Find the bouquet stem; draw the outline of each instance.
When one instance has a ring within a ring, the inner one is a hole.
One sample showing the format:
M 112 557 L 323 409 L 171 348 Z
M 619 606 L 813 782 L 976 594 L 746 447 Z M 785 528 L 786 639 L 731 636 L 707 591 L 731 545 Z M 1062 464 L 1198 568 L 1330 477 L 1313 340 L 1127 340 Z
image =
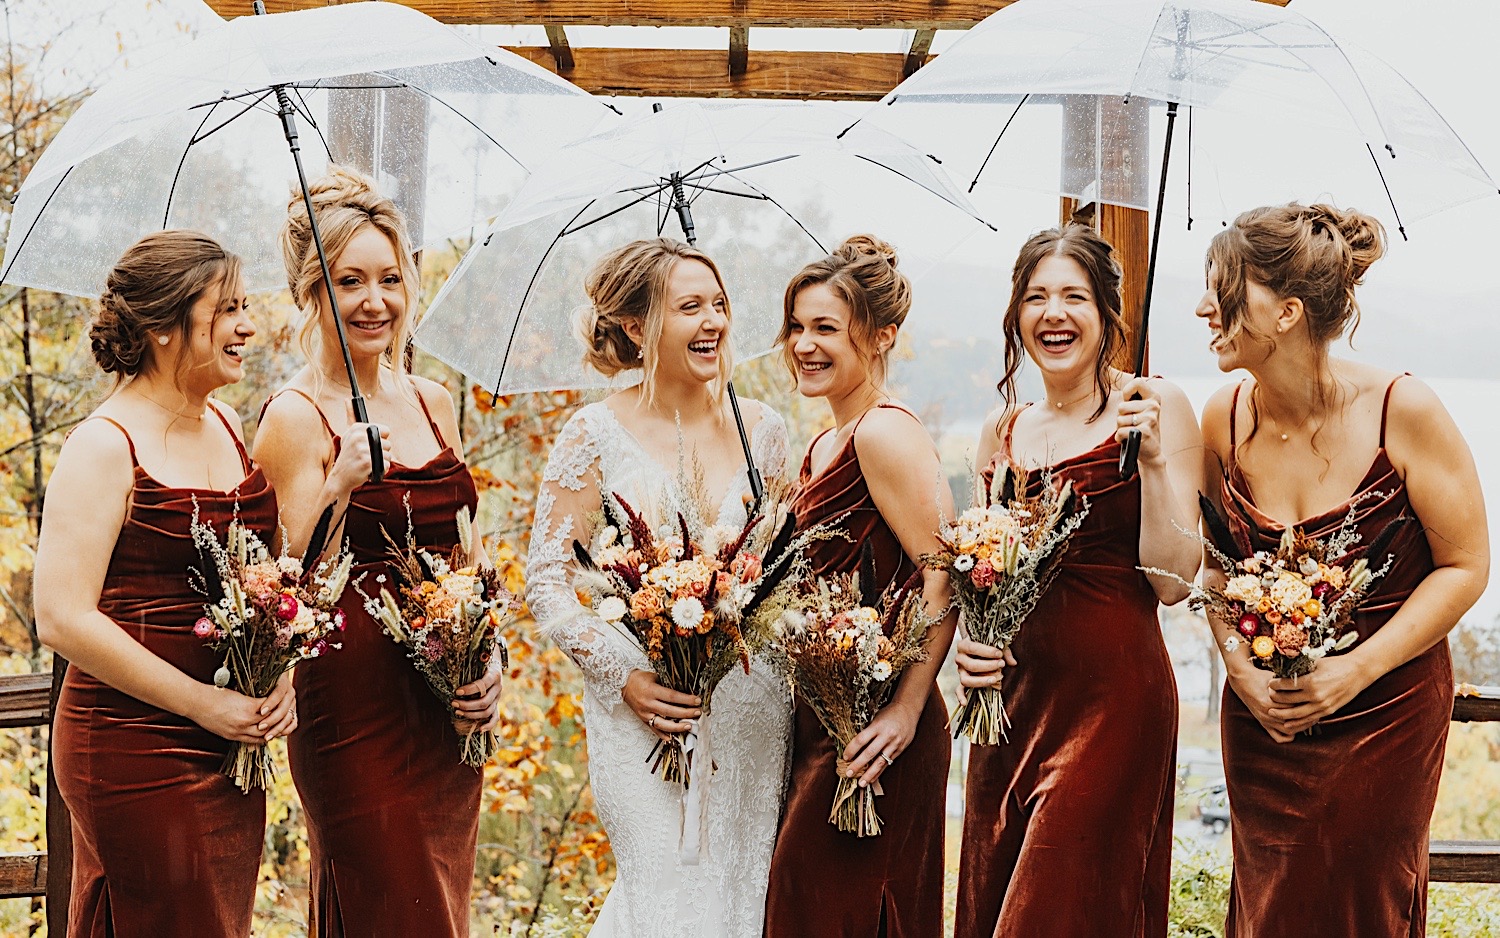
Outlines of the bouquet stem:
M 1006 731 L 1011 726 L 1000 687 L 984 687 L 970 690 L 953 719 L 955 739 L 964 734 L 974 745 L 998 745 L 1009 740 Z
M 493 730 L 479 730 L 477 724 L 464 721 L 454 723 L 461 737 L 461 763 L 481 770 L 498 749 L 498 740 Z
M 878 782 L 874 786 L 860 787 L 858 779 L 846 777 L 841 773 L 836 787 L 833 806 L 828 821 L 834 824 L 839 831 L 861 837 L 879 836 L 882 824 L 876 809 L 875 798 L 880 792 Z
M 651 771 L 660 773 L 663 780 L 682 784 L 686 788 L 690 783 L 690 760 L 679 737 L 674 736 L 659 741 L 648 756 L 648 760 L 654 759 Z
M 242 792 L 246 793 L 255 788 L 268 790 L 274 779 L 274 765 L 267 747 L 263 745 L 248 745 L 244 743 L 233 743 L 220 771 L 229 777 Z

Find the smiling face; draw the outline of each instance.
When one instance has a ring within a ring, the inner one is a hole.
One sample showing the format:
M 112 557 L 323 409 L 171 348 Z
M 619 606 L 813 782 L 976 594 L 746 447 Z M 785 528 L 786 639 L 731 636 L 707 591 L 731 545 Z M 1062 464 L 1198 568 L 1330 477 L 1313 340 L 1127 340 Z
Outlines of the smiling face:
M 183 385 L 204 395 L 218 388 L 240 381 L 243 377 L 245 344 L 257 331 L 250 318 L 243 280 L 236 276 L 231 282 L 205 290 L 192 307 L 187 321 L 186 342 L 175 361 L 164 363 L 169 372 L 179 375 Z
M 1067 386 L 1085 380 L 1094 371 L 1103 339 L 1102 318 L 1088 275 L 1082 266 L 1072 258 L 1054 254 L 1042 258 L 1034 269 L 1025 288 L 1019 311 L 1019 331 L 1023 346 L 1046 378 Z
M 1279 298 L 1266 286 L 1248 277 L 1244 278 L 1244 308 L 1236 315 L 1227 315 L 1220 301 L 1214 269 L 1211 265 L 1207 276 L 1208 287 L 1195 310 L 1195 315 L 1205 320 L 1210 330 L 1209 349 L 1216 355 L 1219 369 L 1224 372 L 1259 366 L 1275 352 L 1278 344 L 1272 337 L 1285 332 L 1300 316 L 1300 300 L 1289 303 Z
M 786 347 L 797 377 L 799 393 L 806 397 L 844 397 L 863 386 L 876 383 L 875 364 L 877 359 L 860 346 L 852 331 L 854 316 L 848 304 L 826 283 L 816 283 L 805 287 L 796 293 L 785 332 Z M 894 339 L 896 326 L 886 326 L 875 335 L 876 348 L 889 345 Z
M 661 382 L 695 382 L 707 384 L 720 378 L 728 350 L 730 322 L 728 299 L 713 270 L 701 261 L 683 257 L 675 263 L 668 274 L 663 295 L 659 334 L 653 344 L 643 334 L 631 335 L 638 342 L 642 342 L 648 356 L 654 356 L 654 380 Z M 634 319 L 631 329 L 642 333 L 646 325 Z
M 391 347 L 404 324 L 407 308 L 407 290 L 395 246 L 385 234 L 371 225 L 365 225 L 352 236 L 342 251 L 332 260 L 331 267 L 337 301 L 351 355 L 356 360 L 378 357 Z M 320 326 L 324 348 L 338 349 L 338 338 L 330 311 L 319 288 Z

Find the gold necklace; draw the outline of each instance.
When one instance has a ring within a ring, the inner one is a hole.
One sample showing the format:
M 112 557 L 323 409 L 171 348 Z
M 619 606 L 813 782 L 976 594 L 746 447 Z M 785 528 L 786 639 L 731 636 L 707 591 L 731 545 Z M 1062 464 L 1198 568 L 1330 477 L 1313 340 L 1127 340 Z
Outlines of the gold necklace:
M 1095 393 L 1094 389 L 1090 388 L 1084 395 L 1065 402 L 1055 402 L 1049 399 L 1044 398 L 1048 404 L 1058 410 L 1062 410 L 1084 400 L 1093 397 Z
M 184 413 L 160 403 L 137 387 L 136 392 L 144 399 L 166 412 L 182 419 L 191 419 L 201 421 L 206 416 L 208 407 L 211 406 L 206 403 L 202 412 L 196 414 Z

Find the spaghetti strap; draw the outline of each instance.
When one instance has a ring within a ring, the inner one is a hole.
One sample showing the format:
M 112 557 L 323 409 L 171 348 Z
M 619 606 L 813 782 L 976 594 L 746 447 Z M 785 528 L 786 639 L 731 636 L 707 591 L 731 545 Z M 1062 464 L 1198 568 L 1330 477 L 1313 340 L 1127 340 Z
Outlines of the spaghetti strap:
M 235 446 L 240 457 L 243 471 L 248 476 L 252 470 L 252 464 L 247 452 L 241 440 L 218 407 L 211 400 L 208 405 L 224 426 Z
M 853 434 L 857 429 L 860 423 L 872 410 L 886 408 L 899 410 L 907 414 L 920 423 L 920 419 L 917 415 L 907 408 L 899 404 L 891 403 L 887 402 L 876 405 L 868 409 L 856 419 L 854 429 L 851 433 L 851 439 L 853 438 Z
M 1390 382 L 1385 392 L 1384 396 L 1379 434 L 1379 447 L 1383 450 L 1386 446 L 1386 432 L 1390 397 L 1396 383 L 1404 377 L 1408 376 L 1410 372 L 1399 375 Z
M 331 439 L 338 439 L 324 413 L 315 401 L 306 393 L 296 388 L 288 387 L 276 392 L 270 396 L 262 406 L 260 413 L 260 419 L 262 419 L 271 402 L 284 393 L 293 393 L 304 398 L 315 409 L 326 432 Z
M 95 419 L 106 421 L 116 427 L 126 439 L 133 468 L 139 468 L 139 464 L 133 440 L 128 432 L 122 424 L 110 417 L 96 414 L 88 418 L 84 421 Z
M 1232 454 L 1237 444 L 1237 420 L 1238 400 L 1244 383 L 1243 380 L 1237 383 L 1234 389 L 1231 402 L 1231 408 L 1229 420 L 1230 438 L 1230 450 Z
M 440 430 L 433 419 L 419 387 L 414 380 L 412 383 L 412 390 L 416 394 L 419 405 L 440 447 L 446 449 L 448 445 L 444 439 Z
M 1005 423 L 1002 441 L 1002 449 L 1006 453 L 1008 458 L 1011 452 L 1014 426 L 1021 412 L 1030 406 L 1030 401 L 1014 411 Z

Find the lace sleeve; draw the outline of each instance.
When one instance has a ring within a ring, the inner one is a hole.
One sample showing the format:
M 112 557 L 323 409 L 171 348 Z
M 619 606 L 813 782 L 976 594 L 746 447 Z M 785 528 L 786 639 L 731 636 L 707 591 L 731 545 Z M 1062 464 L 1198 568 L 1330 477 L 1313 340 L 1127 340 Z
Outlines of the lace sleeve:
M 757 463 L 765 479 L 793 482 L 788 433 L 784 420 L 773 408 L 761 403 L 764 412 L 760 422 L 755 429 L 755 454 Z
M 634 669 L 650 670 L 650 665 L 641 649 L 631 639 L 600 620 L 580 603 L 571 584 L 572 541 L 589 539 L 589 518 L 600 507 L 600 453 L 597 439 L 578 414 L 571 419 L 560 434 L 551 454 L 538 492 L 527 566 L 527 601 L 542 634 L 557 644 L 583 670 L 587 685 L 607 712 L 622 702 L 621 690 Z

